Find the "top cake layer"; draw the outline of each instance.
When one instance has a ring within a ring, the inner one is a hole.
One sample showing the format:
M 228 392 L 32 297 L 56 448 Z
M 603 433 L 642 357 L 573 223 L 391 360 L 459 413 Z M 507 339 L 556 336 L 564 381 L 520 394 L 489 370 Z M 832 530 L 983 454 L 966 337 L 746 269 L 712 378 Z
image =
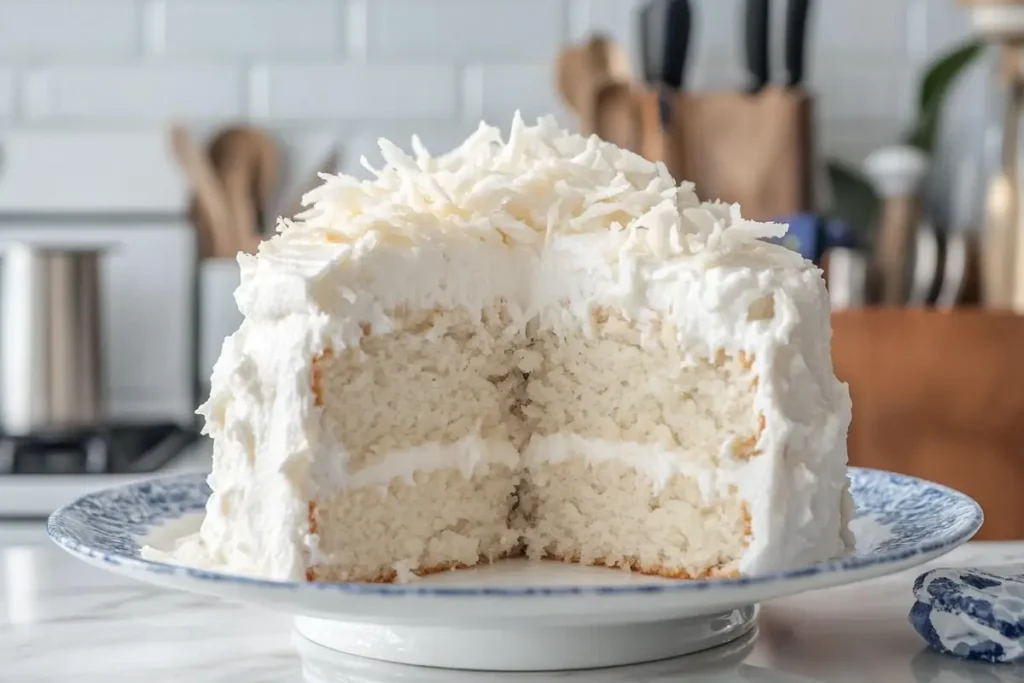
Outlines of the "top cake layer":
M 243 285 L 237 296 L 242 311 L 250 318 L 277 318 L 290 313 L 320 310 L 373 320 L 380 311 L 360 311 L 355 292 L 372 290 L 377 308 L 412 304 L 479 309 L 498 295 L 539 311 L 547 298 L 579 304 L 582 316 L 596 299 L 627 308 L 669 306 L 650 291 L 652 282 L 699 278 L 717 266 L 789 272 L 771 277 L 774 282 L 814 270 L 813 266 L 789 250 L 759 239 L 784 235 L 786 226 L 743 220 L 737 205 L 699 201 L 691 183 L 676 184 L 663 164 L 653 162 L 596 138 L 567 133 L 548 117 L 528 127 L 517 114 L 507 143 L 496 128 L 483 125 L 459 147 L 446 155 L 432 158 L 415 138 L 411 157 L 386 140 L 379 141 L 386 165 L 373 173 L 375 178 L 364 182 L 348 176 L 324 176 L 325 184 L 304 198 L 311 208 L 294 219 L 280 219 L 278 236 L 261 246 L 258 258 L 242 256 Z M 579 269 L 598 274 L 593 291 L 581 291 L 558 281 L 567 258 Z M 387 273 L 386 280 L 374 280 L 372 275 L 346 276 L 357 270 Z M 466 275 L 463 280 L 444 276 L 453 269 Z M 448 268 L 464 257 L 466 268 Z

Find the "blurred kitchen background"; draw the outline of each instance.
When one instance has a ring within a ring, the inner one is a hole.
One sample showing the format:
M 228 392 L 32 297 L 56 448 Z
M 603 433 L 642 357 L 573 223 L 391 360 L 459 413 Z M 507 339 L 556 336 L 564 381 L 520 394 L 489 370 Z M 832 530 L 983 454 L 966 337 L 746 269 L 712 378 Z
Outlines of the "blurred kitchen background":
M 291 214 L 320 171 L 363 173 L 361 155 L 377 164 L 376 139 L 385 136 L 406 147 L 413 133 L 435 154 L 449 150 L 484 120 L 507 129 L 516 109 L 527 119 L 551 113 L 567 126 L 595 132 L 667 163 L 674 173 L 697 181 L 701 195 L 742 201 L 751 214 L 792 224 L 786 243 L 823 265 L 833 299 L 837 372 L 854 389 L 853 463 L 901 470 L 957 486 L 980 499 L 989 515 L 988 537 L 1024 537 L 1024 505 L 1014 501 L 1024 482 L 1024 317 L 1024 270 L 1016 287 L 1018 241 L 1017 129 L 1022 96 L 1015 36 L 1024 35 L 1024 3 L 1011 0 L 819 0 L 647 2 L 642 0 L 0 0 L 0 501 L 3 541 L 41 540 L 44 516 L 82 493 L 138 477 L 209 467 L 209 444 L 197 438 L 194 414 L 222 341 L 240 322 L 230 294 L 238 280 L 233 255 L 272 233 L 275 215 Z

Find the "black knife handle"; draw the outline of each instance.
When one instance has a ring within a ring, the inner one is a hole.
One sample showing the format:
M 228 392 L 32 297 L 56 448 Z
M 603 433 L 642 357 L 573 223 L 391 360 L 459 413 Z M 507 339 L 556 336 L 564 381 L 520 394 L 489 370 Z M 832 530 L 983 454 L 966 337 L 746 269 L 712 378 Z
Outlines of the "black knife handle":
M 792 87 L 797 86 L 803 81 L 805 74 L 805 60 L 807 28 L 810 0 L 788 0 L 786 16 L 785 51 L 785 66 L 787 73 L 787 86 Z
M 649 84 L 656 84 L 660 79 L 660 58 L 658 37 L 653 29 L 653 25 L 658 21 L 657 13 L 658 9 L 653 1 L 647 3 L 640 8 L 635 20 L 637 28 L 641 52 L 641 66 L 643 79 Z
M 691 30 L 692 14 L 689 0 L 673 0 L 668 5 L 666 21 L 667 31 L 665 46 L 663 81 L 672 90 L 681 90 L 685 81 L 685 73 Z
M 770 13 L 769 0 L 746 0 L 745 30 L 745 46 L 747 69 L 751 78 L 751 92 L 759 92 L 769 81 L 769 35 Z

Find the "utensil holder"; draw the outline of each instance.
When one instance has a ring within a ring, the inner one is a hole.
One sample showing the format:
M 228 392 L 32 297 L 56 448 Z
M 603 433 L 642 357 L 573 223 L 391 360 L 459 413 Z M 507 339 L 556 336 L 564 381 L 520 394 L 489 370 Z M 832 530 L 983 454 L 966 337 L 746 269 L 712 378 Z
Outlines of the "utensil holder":
M 853 419 L 849 437 L 850 465 L 880 468 L 928 479 L 957 489 L 977 499 L 987 515 L 979 539 L 1024 539 L 1024 507 L 1019 500 L 1024 487 L 1024 322 L 1024 316 L 963 307 L 946 312 L 926 309 L 870 308 L 833 313 L 833 355 L 837 377 L 849 383 L 853 402 Z
M 770 86 L 758 93 L 735 92 L 677 93 L 671 100 L 671 119 L 664 133 L 664 161 L 675 179 L 694 182 L 699 195 L 705 199 L 739 203 L 745 217 L 755 220 L 775 220 L 781 217 L 814 210 L 812 159 L 813 141 L 813 98 L 801 88 Z

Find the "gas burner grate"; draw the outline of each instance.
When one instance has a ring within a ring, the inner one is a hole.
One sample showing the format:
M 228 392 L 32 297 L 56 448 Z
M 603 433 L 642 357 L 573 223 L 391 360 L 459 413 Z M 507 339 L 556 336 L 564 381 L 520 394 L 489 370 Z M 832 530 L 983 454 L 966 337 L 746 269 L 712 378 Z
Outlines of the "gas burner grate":
M 158 470 L 193 442 L 197 436 L 195 432 L 170 423 L 154 424 L 121 424 L 69 433 L 20 436 L 0 435 L 0 474 L 66 475 L 119 474 L 144 473 Z

